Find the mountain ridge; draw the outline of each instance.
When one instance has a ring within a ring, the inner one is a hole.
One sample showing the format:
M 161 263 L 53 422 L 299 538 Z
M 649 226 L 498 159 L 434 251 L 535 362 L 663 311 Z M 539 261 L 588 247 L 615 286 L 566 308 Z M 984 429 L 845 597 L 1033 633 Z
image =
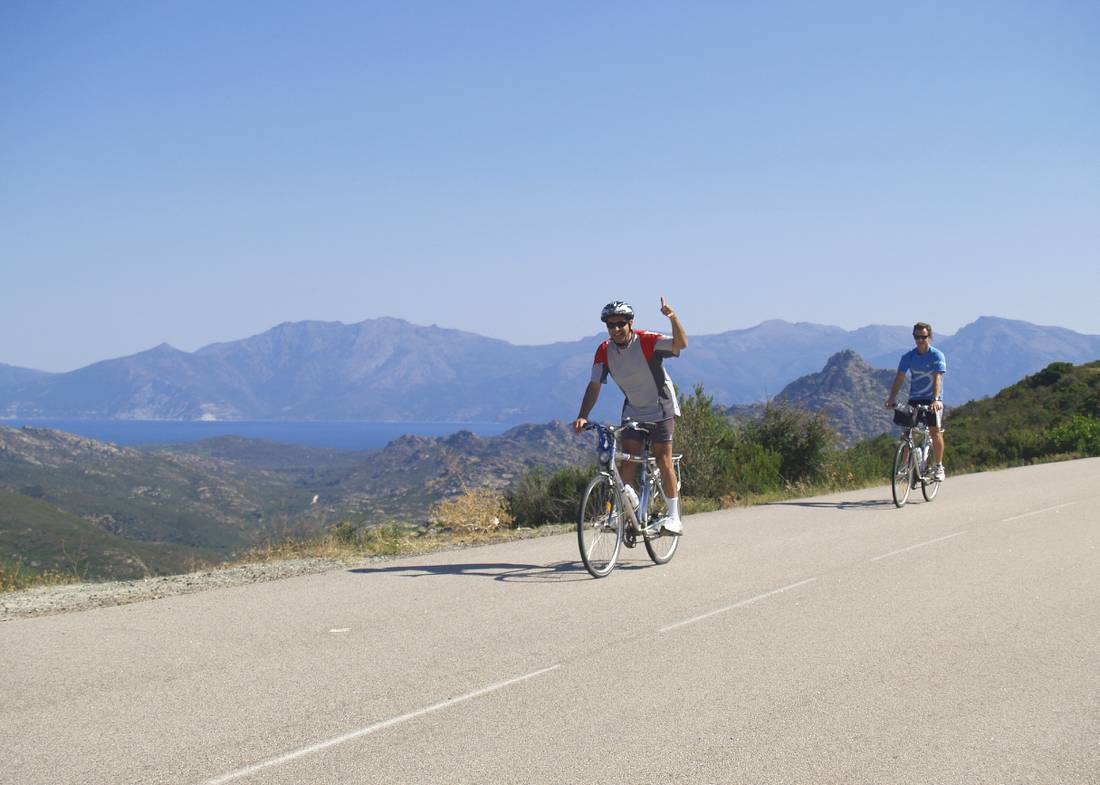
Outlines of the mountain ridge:
M 351 324 L 318 321 L 286 322 L 247 339 L 209 344 L 190 354 L 163 343 L 145 351 L 56 375 L 0 366 L 0 418 L 436 421 L 537 422 L 571 418 L 576 411 L 601 334 L 570 341 L 528 347 L 436 325 L 417 325 L 390 316 Z M 874 367 L 892 368 L 913 343 L 905 326 L 869 325 L 850 331 L 834 326 L 771 319 L 749 328 L 691 337 L 691 347 L 666 366 L 681 391 L 701 383 L 715 400 L 728 405 L 767 400 L 799 377 L 819 371 L 829 356 L 852 349 Z M 1100 357 L 1100 337 L 984 315 L 952 335 L 937 335 L 934 344 L 949 356 L 944 398 L 953 404 L 995 393 L 1003 386 L 1054 361 L 1087 362 Z M 616 386 L 606 385 L 593 417 L 615 420 L 623 399 Z

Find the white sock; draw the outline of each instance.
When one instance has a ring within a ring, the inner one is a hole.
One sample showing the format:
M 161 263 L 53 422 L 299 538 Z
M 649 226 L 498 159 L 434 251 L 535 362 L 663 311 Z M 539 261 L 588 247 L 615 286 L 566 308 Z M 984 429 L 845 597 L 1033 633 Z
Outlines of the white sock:
M 672 498 L 665 498 L 668 506 L 669 517 L 675 520 L 679 520 L 680 516 L 679 507 L 679 497 L 674 497 Z

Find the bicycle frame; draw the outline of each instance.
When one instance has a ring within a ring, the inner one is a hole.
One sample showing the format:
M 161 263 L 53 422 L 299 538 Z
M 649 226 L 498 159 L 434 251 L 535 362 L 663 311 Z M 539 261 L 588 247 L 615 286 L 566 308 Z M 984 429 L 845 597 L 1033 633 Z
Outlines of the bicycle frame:
M 932 501 L 938 490 L 938 483 L 929 474 L 931 464 L 929 457 L 932 451 L 931 434 L 929 425 L 919 419 L 919 412 L 932 412 L 931 406 L 916 404 L 899 410 L 916 412 L 918 416 L 914 425 L 905 426 L 897 443 L 892 481 L 892 489 L 895 505 L 900 508 L 907 502 L 910 492 L 920 484 L 925 500 Z M 907 451 L 905 482 L 906 486 L 904 490 L 897 488 L 902 475 L 898 470 L 898 455 L 903 448 Z M 914 437 L 914 431 L 922 436 L 919 447 Z
M 586 569 L 595 577 L 606 577 L 614 568 L 621 544 L 631 549 L 642 541 L 654 563 L 663 564 L 670 560 L 677 549 L 679 536 L 661 531 L 656 522 L 660 520 L 660 508 L 654 508 L 656 493 L 664 494 L 661 475 L 656 459 L 651 453 L 651 444 L 645 424 L 628 422 L 618 426 L 589 423 L 585 430 L 597 430 L 599 438 L 599 472 L 589 483 L 582 497 L 578 525 L 578 542 Z M 639 464 L 639 489 L 636 509 L 626 491 L 626 484 L 620 471 L 620 465 L 627 462 Z M 621 434 L 629 429 L 645 433 L 640 454 L 633 454 L 623 451 L 620 440 Z M 680 455 L 673 455 L 673 463 L 677 486 L 680 482 L 679 467 Z M 647 526 L 651 518 L 655 519 L 651 528 Z
M 610 444 L 606 449 L 602 444 L 600 454 L 601 464 L 607 463 L 601 467 L 601 472 L 612 478 L 619 510 L 624 514 L 624 519 L 640 532 L 644 532 L 646 528 L 643 522 L 648 520 L 649 507 L 653 499 L 649 479 L 652 472 L 660 473 L 655 459 L 651 454 L 651 445 L 647 428 L 636 422 L 629 422 L 619 427 L 596 425 L 588 426 L 601 431 L 601 440 L 606 434 L 611 436 Z M 619 469 L 619 464 L 628 462 L 640 464 L 638 484 L 641 489 L 637 511 L 625 496 L 625 484 Z M 640 456 L 622 452 L 620 448 L 620 436 L 624 430 L 636 430 L 646 434 Z M 674 470 L 678 469 L 680 455 L 673 455 Z
M 644 440 L 642 454 L 638 456 L 620 452 L 619 445 L 620 432 L 616 433 L 609 467 L 603 471 L 612 477 L 619 511 L 634 528 L 640 531 L 645 528 L 640 521 L 647 520 L 651 496 L 649 477 L 649 439 Z M 640 464 L 638 483 L 641 489 L 637 511 L 625 495 L 625 484 L 619 469 L 621 461 Z

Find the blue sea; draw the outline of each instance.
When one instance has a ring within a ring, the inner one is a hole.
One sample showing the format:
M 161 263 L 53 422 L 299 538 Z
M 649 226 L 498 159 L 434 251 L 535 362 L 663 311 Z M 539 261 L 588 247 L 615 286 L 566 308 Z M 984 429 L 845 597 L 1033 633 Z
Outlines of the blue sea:
M 0 426 L 20 427 L 24 425 L 61 430 L 89 438 L 125 446 L 192 442 L 204 439 L 228 435 L 315 447 L 348 450 L 369 450 L 381 448 L 394 439 L 406 434 L 429 436 L 446 436 L 466 429 L 484 437 L 495 436 L 511 428 L 514 424 L 486 423 L 341 422 L 209 421 L 69 420 L 35 419 L 0 419 Z

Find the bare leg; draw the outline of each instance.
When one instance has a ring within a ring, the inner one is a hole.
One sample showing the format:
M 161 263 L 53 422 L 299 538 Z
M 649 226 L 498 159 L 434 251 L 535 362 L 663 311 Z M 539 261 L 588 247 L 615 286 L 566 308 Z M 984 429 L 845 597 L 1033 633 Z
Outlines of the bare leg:
M 624 484 L 632 485 L 637 474 L 638 468 L 638 464 L 633 462 L 622 462 L 618 468 Z M 623 452 L 636 456 L 641 454 L 643 446 L 641 440 L 623 439 L 621 443 L 621 447 Z
M 654 443 L 653 452 L 661 474 L 662 488 L 666 498 L 674 498 L 678 497 L 677 481 L 672 460 L 672 443 Z

